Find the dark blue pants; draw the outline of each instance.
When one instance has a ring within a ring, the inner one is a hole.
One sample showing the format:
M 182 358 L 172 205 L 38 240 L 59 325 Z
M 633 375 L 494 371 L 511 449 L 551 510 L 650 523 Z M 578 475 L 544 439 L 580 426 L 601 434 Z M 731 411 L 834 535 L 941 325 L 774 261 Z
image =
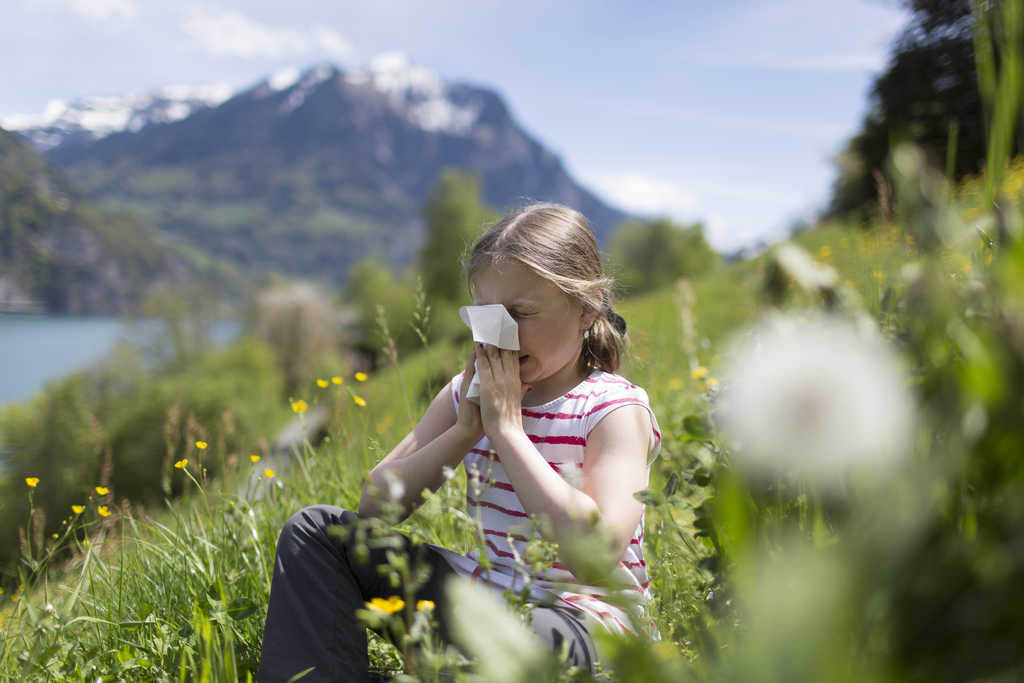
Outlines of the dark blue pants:
M 318 505 L 303 509 L 290 518 L 283 529 L 278 543 L 258 676 L 259 683 L 283 683 L 299 672 L 316 667 L 301 679 L 303 683 L 326 682 L 365 682 L 369 679 L 366 631 L 354 614 L 373 598 L 405 597 L 403 587 L 393 587 L 377 570 L 377 566 L 387 564 L 386 549 L 370 548 L 368 562 L 361 564 L 356 558 L 354 530 L 359 521 L 358 514 L 328 505 Z M 428 546 L 413 546 L 406 537 L 398 534 L 411 563 L 428 563 L 432 569 L 429 579 L 416 593 L 416 600 L 433 600 L 440 608 L 445 579 L 454 572 L 441 555 Z M 334 526 L 348 531 L 348 538 L 344 542 L 328 530 Z
M 404 588 L 392 586 L 376 569 L 387 564 L 387 549 L 370 547 L 367 563 L 357 561 L 355 530 L 360 521 L 358 514 L 328 505 L 318 505 L 302 509 L 286 522 L 278 543 L 258 676 L 259 683 L 284 683 L 299 672 L 315 667 L 301 682 L 364 683 L 369 680 L 366 630 L 354 614 L 373 598 L 404 597 Z M 552 649 L 566 648 L 568 663 L 593 671 L 596 661 L 593 644 L 581 621 L 565 609 L 533 609 L 533 631 Z M 428 580 L 416 591 L 415 600 L 433 600 L 442 638 L 446 638 L 444 586 L 448 577 L 456 574 L 440 553 L 426 545 L 415 546 L 399 533 L 398 538 L 411 564 L 428 565 L 431 569 Z M 332 527 L 342 528 L 345 541 L 330 531 Z

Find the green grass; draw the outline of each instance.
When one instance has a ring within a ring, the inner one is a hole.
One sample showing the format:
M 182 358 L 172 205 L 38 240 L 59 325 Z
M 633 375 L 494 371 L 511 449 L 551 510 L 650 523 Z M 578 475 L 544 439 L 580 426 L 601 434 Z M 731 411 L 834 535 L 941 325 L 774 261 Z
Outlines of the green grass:
M 322 403 L 331 413 L 331 436 L 318 449 L 308 445 L 285 468 L 266 461 L 251 464 L 247 453 L 204 453 L 236 464 L 227 478 L 200 486 L 194 480 L 171 509 L 140 510 L 94 498 L 84 513 L 70 517 L 57 539 L 34 539 L 25 566 L 30 585 L 0 597 L 0 676 L 12 680 L 244 680 L 256 670 L 277 533 L 291 513 L 320 501 L 354 509 L 365 473 L 410 430 L 438 389 L 464 367 L 470 345 L 445 341 L 406 355 L 399 364 L 383 367 L 364 383 L 348 376 L 342 385 L 311 386 L 302 398 L 314 410 Z M 768 256 L 730 265 L 704 277 L 620 303 L 618 308 L 628 321 L 632 346 L 622 373 L 648 391 L 664 437 L 662 456 L 653 468 L 651 487 L 676 494 L 648 508 L 645 544 L 656 597 L 652 610 L 667 643 L 651 661 L 652 671 L 689 671 L 692 678 L 713 664 L 716 651 L 733 641 L 710 595 L 719 589 L 716 575 L 699 564 L 713 552 L 696 538 L 700 505 L 715 491 L 694 473 L 715 458 L 712 445 L 692 438 L 683 427 L 685 416 L 706 411 L 717 389 L 697 369 L 724 380 L 731 341 L 768 307 L 762 292 Z M 831 265 L 870 311 L 900 279 L 904 264 L 919 258 L 915 247 L 896 226 L 875 226 L 871 231 L 832 223 L 796 237 L 819 264 Z M 422 539 L 464 551 L 477 545 L 472 524 L 449 511 L 463 508 L 465 481 L 462 473 L 401 527 Z M 390 669 L 400 665 L 397 651 L 376 638 L 371 648 L 375 665 Z M 961 250 L 950 249 L 939 257 L 953 276 L 971 261 L 967 241 Z M 820 300 L 794 286 L 790 299 L 797 310 L 821 308 Z M 272 478 L 263 475 L 253 491 L 242 483 L 268 465 L 279 468 Z M 108 518 L 97 514 L 100 501 L 114 509 Z M 619 656 L 625 657 L 630 646 L 620 644 Z

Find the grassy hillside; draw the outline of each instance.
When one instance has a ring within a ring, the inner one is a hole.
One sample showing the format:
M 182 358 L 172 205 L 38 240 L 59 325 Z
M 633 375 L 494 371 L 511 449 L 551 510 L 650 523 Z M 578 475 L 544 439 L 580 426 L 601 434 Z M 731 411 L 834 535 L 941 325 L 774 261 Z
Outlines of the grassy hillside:
M 844 502 L 823 501 L 812 488 L 801 488 L 799 497 L 775 488 L 767 499 L 735 478 L 722 444 L 695 416 L 713 409 L 726 382 L 732 340 L 764 315 L 785 309 L 798 326 L 829 305 L 824 288 L 806 287 L 796 275 L 781 278 L 783 299 L 767 285 L 779 268 L 773 253 L 723 268 L 705 277 L 620 303 L 634 344 L 624 374 L 649 392 L 664 435 L 664 448 L 652 474 L 645 543 L 657 600 L 652 610 L 665 641 L 652 651 L 630 640 L 606 643 L 622 680 L 917 680 L 913 662 L 944 656 L 940 629 L 946 614 L 938 596 L 921 605 L 908 598 L 947 584 L 940 573 L 919 586 L 912 581 L 929 567 L 960 566 L 947 554 L 986 537 L 1003 509 L 972 497 L 956 463 L 971 462 L 968 454 L 946 457 L 929 435 L 962 422 L 941 411 L 963 416 L 960 400 L 941 398 L 960 391 L 960 366 L 974 388 L 995 381 L 976 362 L 951 355 L 947 330 L 974 325 L 980 346 L 996 344 L 996 328 L 952 305 L 982 277 L 998 277 L 1023 257 L 1019 243 L 997 258 L 968 228 L 932 254 L 923 253 L 906 216 L 865 228 L 828 224 L 796 237 L 816 278 L 841 292 L 843 310 L 869 316 L 903 348 L 920 387 L 923 427 L 913 478 L 930 485 L 916 525 L 929 525 L 947 555 L 935 555 L 927 534 L 900 532 L 898 513 L 887 518 L 887 534 L 870 532 L 870 512 L 919 495 L 910 483 L 880 504 L 870 488 Z M 68 519 L 53 539 L 25 533 L 25 585 L 8 587 L 0 599 L 0 672 L 8 679 L 51 680 L 246 680 L 257 662 L 277 532 L 291 513 L 315 501 L 355 507 L 364 473 L 418 420 L 434 392 L 465 365 L 469 345 L 444 342 L 409 355 L 364 380 L 348 375 L 308 386 L 293 406 L 303 421 L 325 406 L 332 418 L 330 438 L 318 449 L 308 444 L 285 462 L 255 452 L 221 453 L 214 444 L 202 456 L 234 463 L 234 478 L 204 482 L 193 452 L 179 463 L 187 494 L 171 508 L 147 511 L 120 506 L 118 491 L 97 492 L 73 510 L 47 510 L 47 516 Z M 421 539 L 465 550 L 478 544 L 472 521 L 462 515 L 466 476 L 462 472 L 401 527 Z M 952 303 L 916 312 L 914 268 L 937 272 L 941 284 L 927 291 Z M 1006 591 L 1021 567 L 1015 556 L 1000 555 L 1002 564 L 979 570 L 991 588 Z M 375 638 L 372 662 L 383 670 L 402 666 L 399 652 Z M 992 421 L 1019 389 L 1004 385 L 988 403 Z M 908 625 L 907 616 L 937 605 L 933 619 Z M 975 673 L 999 672 L 998 664 L 971 662 Z M 763 567 L 777 567 L 783 584 L 757 572 Z M 432 681 L 429 663 L 420 662 L 419 677 Z M 49 474 L 21 489 L 28 498 Z M 957 200 L 968 209 L 976 197 L 968 191 Z M 905 597 L 916 609 L 895 609 Z M 817 593 L 821 575 L 833 582 Z M 975 473 L 974 485 L 992 481 Z M 968 597 L 974 584 L 962 578 Z M 47 570 L 47 557 L 61 559 Z

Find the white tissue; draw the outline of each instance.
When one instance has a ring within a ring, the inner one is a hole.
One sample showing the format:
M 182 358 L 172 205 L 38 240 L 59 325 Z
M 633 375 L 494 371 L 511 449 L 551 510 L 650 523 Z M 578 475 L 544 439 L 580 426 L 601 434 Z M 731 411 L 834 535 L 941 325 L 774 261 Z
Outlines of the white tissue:
M 501 349 L 519 350 L 518 325 L 502 304 L 493 305 L 467 306 L 460 308 L 460 315 L 463 321 L 470 327 L 474 341 L 495 346 Z M 477 365 L 476 371 L 466 393 L 467 398 L 479 404 L 479 369 Z

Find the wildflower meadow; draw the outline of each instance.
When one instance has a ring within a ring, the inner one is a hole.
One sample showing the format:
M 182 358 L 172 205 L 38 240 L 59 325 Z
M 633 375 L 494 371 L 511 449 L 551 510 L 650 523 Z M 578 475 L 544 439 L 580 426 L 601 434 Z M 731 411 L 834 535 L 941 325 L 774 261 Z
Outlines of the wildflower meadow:
M 607 677 L 622 682 L 709 681 L 1018 681 L 1024 668 L 1024 263 L 1023 162 L 1010 160 L 1021 70 L 1010 54 L 984 91 L 992 117 L 988 167 L 997 171 L 955 184 L 910 143 L 894 147 L 880 211 L 869 224 L 822 223 L 761 254 L 620 302 L 632 341 L 623 375 L 648 390 L 663 433 L 663 448 L 640 499 L 646 504 L 645 554 L 656 598 L 651 610 L 661 640 L 601 636 L 599 645 Z M 162 505 L 136 506 L 119 493 L 105 443 L 97 445 L 98 475 L 90 494 L 61 509 L 45 509 L 34 496 L 55 473 L 42 468 L 16 483 L 29 507 L 19 534 L 20 558 L 0 597 L 0 678 L 15 681 L 254 681 L 277 536 L 291 513 L 322 502 L 355 510 L 365 475 L 407 432 L 439 386 L 464 366 L 471 347 L 465 338 L 428 339 L 429 307 L 422 301 L 412 324 L 423 344 L 418 350 L 399 354 L 383 314 L 381 365 L 371 374 L 336 369 L 295 384 L 291 400 L 279 407 L 295 424 L 298 438 L 287 453 L 208 437 L 168 442 L 165 477 L 177 476 Z M 372 667 L 382 681 L 590 681 L 539 645 L 520 625 L 530 614 L 524 596 L 508 595 L 504 605 L 467 584 L 457 588 L 453 645 L 437 637 L 435 605 L 407 596 L 369 602 L 360 614 L 369 629 Z M 415 540 L 467 551 L 484 543 L 481 527 L 466 511 L 467 475 L 460 467 L 400 529 Z M 553 562 L 558 549 L 536 540 L 519 560 L 526 579 Z M 385 518 L 356 529 L 357 548 L 388 548 L 392 531 Z M 424 579 L 423 569 L 395 559 L 388 577 L 409 587 Z

